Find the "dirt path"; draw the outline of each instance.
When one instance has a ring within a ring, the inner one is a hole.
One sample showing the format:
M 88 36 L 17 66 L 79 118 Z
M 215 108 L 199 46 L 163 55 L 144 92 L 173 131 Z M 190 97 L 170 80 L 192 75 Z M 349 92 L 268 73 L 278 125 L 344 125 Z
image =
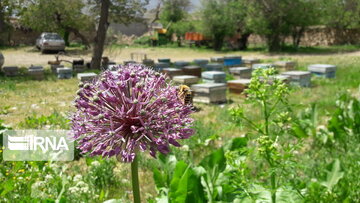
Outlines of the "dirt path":
M 130 60 L 130 54 L 134 52 L 139 52 L 146 53 L 148 58 L 155 60 L 159 58 L 171 58 L 172 61 L 183 60 L 191 61 L 197 58 L 203 58 L 208 59 L 214 56 L 223 56 L 228 54 L 226 53 L 217 53 L 210 50 L 185 49 L 171 48 L 117 48 L 113 49 L 107 49 L 104 55 L 109 56 L 111 60 L 121 64 L 125 60 Z M 8 66 L 14 65 L 22 67 L 27 67 L 31 65 L 41 65 L 45 66 L 49 60 L 55 60 L 55 53 L 41 54 L 39 51 L 32 47 L 26 47 L 24 48 L 3 50 L 2 52 L 5 58 L 5 65 Z M 296 58 L 298 59 L 310 57 L 328 57 L 332 55 L 337 56 L 360 56 L 360 50 L 355 52 L 328 54 L 286 54 L 278 55 L 280 54 L 273 55 L 265 54 L 261 54 L 257 52 L 231 52 L 230 55 L 241 55 L 245 58 L 249 58 L 254 57 L 262 59 L 275 58 Z M 61 59 L 68 60 L 80 59 L 91 60 L 91 50 L 85 51 L 73 49 L 70 49 L 65 56 L 61 56 Z

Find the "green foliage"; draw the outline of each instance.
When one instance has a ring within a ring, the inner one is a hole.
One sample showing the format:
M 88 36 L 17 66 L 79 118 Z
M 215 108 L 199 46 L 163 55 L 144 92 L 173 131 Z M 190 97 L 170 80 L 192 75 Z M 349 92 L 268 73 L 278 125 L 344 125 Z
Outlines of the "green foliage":
M 69 119 L 68 119 L 61 114 L 57 112 L 54 112 L 48 116 L 43 115 L 39 116 L 35 115 L 27 117 L 25 121 L 20 123 L 18 127 L 25 129 L 42 129 L 46 128 L 51 129 L 69 129 Z
M 168 22 L 174 23 L 178 22 L 186 18 L 188 10 L 189 10 L 190 6 L 190 1 L 188 0 L 163 0 L 163 5 L 162 10 L 160 16 L 161 21 L 163 22 L 170 23 Z

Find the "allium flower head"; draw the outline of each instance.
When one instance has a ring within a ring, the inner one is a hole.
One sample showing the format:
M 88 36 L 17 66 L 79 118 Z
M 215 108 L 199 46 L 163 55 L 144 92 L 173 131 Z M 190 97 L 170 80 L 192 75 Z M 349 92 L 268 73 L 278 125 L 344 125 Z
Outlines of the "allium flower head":
M 191 105 L 184 105 L 179 99 L 177 95 L 177 88 L 171 85 L 167 82 L 164 74 L 161 74 L 141 65 L 130 64 L 125 66 L 119 66 L 116 71 L 106 71 L 101 74 L 98 79 L 90 83 L 80 84 L 81 89 L 77 92 L 78 96 L 75 101 L 75 105 L 77 109 L 76 113 L 72 117 L 72 130 L 74 133 L 74 137 L 79 143 L 79 149 L 84 153 L 88 152 L 92 155 L 100 155 L 104 157 L 120 156 L 123 162 L 132 162 L 135 156 L 136 151 L 142 151 L 149 150 L 150 154 L 155 158 L 157 150 L 165 155 L 170 151 L 169 144 L 179 147 L 178 139 L 188 139 L 193 133 L 191 126 L 193 121 L 190 117 L 191 109 Z

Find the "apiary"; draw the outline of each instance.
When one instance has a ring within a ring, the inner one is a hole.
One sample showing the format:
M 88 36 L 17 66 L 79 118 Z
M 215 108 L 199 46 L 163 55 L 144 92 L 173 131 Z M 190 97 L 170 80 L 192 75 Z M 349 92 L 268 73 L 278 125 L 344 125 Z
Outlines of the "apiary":
M 196 84 L 191 86 L 191 88 L 194 93 L 193 101 L 195 102 L 204 103 L 221 103 L 226 102 L 226 93 L 227 87 L 225 83 L 217 83 L 215 84 Z
M 30 66 L 28 70 L 29 77 L 30 75 L 32 79 L 39 80 L 43 80 L 44 78 L 44 68 L 41 66 Z
M 202 78 L 205 83 L 225 83 L 226 81 L 226 73 L 221 71 L 205 71 L 207 72 L 202 72 Z
M 174 75 L 173 80 L 175 84 L 179 84 L 179 85 L 181 84 L 189 86 L 189 87 L 194 84 L 198 83 L 199 79 L 200 78 L 192 75 L 181 75 L 179 76 L 175 76 Z
M 82 82 L 89 82 L 96 78 L 97 74 L 93 73 L 79 73 L 78 75 L 77 73 L 77 78 Z
M 251 81 L 251 79 L 239 79 L 237 80 L 232 80 L 227 82 L 227 86 L 228 86 L 230 92 L 233 93 L 239 94 L 243 92 L 246 88 L 247 89 Z
M 205 66 L 205 70 L 208 71 L 223 71 L 223 67 L 225 67 L 221 64 L 217 63 L 210 63 L 212 64 L 208 64 Z
M 172 61 L 168 58 L 161 58 L 157 60 L 159 61 L 157 62 L 161 63 L 165 63 L 170 64 L 171 62 Z
M 174 61 L 174 66 L 177 68 L 182 68 L 189 65 L 191 63 L 184 61 L 176 61 L 175 63 Z
M 172 79 L 174 76 L 183 75 L 183 71 L 181 69 L 173 68 L 165 68 L 161 71 L 168 76 L 168 77 Z
M 72 72 L 73 72 L 71 68 L 65 67 L 59 67 L 61 68 L 57 68 L 57 75 L 58 79 L 68 79 L 72 78 Z
M 205 68 L 205 67 L 209 62 L 209 60 L 205 59 L 195 59 L 193 62 L 197 65 L 203 68 Z
M 2 68 L 2 72 L 3 72 L 5 76 L 17 76 L 19 73 L 19 68 L 16 66 L 5 66 L 3 67 Z
M 184 68 L 183 66 L 183 70 L 182 68 L 184 74 L 187 75 L 191 75 L 196 76 L 200 78 L 201 76 L 201 74 L 202 70 L 200 66 L 185 66 Z
M 237 79 L 250 79 L 252 75 L 252 70 L 251 68 L 243 67 L 232 67 L 234 68 L 229 68 L 229 72 Z
M 212 57 L 211 56 L 210 61 L 214 63 L 219 63 L 223 64 L 224 60 L 224 57 Z
M 252 67 L 253 64 L 257 64 L 260 63 L 260 60 L 258 59 L 251 58 L 247 59 L 243 59 L 242 61 L 243 65 L 249 68 L 253 68 Z
M 313 74 L 320 77 L 329 78 L 334 78 L 336 74 L 336 67 L 335 65 L 325 64 L 315 64 L 308 66 L 308 71 L 309 71 Z
M 311 73 L 307 71 L 289 71 L 287 72 L 283 72 L 281 75 L 289 76 L 290 78 L 290 84 L 299 85 L 297 86 L 306 87 L 310 87 L 311 85 Z
M 155 63 L 154 65 L 154 69 L 157 71 L 161 71 L 165 68 L 169 68 L 170 66 L 170 64 L 168 63 L 162 62 L 158 62 L 160 63 Z
M 252 67 L 254 69 L 264 69 L 275 68 L 275 65 L 273 64 L 259 63 L 261 64 L 253 64 Z
M 278 61 L 273 64 L 278 68 L 283 69 L 287 71 L 295 70 L 294 69 L 296 65 L 296 62 L 292 61 Z
M 238 66 L 242 64 L 242 57 L 240 56 L 228 56 L 224 57 L 224 65 L 229 67 Z

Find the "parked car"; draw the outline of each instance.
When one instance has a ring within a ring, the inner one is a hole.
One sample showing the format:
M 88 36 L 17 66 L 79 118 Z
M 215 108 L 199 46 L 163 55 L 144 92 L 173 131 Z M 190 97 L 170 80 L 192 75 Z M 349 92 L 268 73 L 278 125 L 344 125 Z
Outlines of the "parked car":
M 4 63 L 4 57 L 2 53 L 0 51 L 0 70 L 3 65 Z
M 43 53 L 47 51 L 64 51 L 65 49 L 65 42 L 59 34 L 55 33 L 48 33 L 44 32 L 46 33 L 42 33 L 36 41 L 36 47 Z

